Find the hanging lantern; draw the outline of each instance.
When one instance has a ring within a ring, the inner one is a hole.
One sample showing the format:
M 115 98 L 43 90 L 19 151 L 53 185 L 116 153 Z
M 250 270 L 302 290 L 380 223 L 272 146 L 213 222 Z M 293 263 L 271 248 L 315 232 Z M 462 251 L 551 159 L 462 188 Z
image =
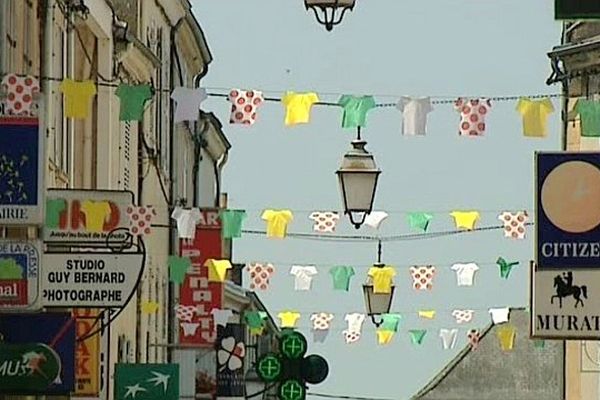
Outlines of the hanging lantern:
M 358 229 L 364 222 L 365 218 L 372 210 L 378 179 L 381 172 L 376 166 L 373 155 L 365 150 L 366 141 L 360 140 L 354 140 L 352 143 L 352 149 L 344 155 L 341 167 L 336 173 L 338 177 L 341 195 L 342 195 L 344 207 L 344 213 L 349 215 L 350 222 Z
M 305 0 L 306 9 L 312 9 L 315 14 L 317 20 L 320 24 L 324 25 L 327 31 L 331 31 L 333 27 L 341 23 L 344 15 L 348 10 L 352 11 L 356 0 Z
M 363 292 L 367 314 L 371 319 L 374 325 L 378 328 L 382 321 L 378 321 L 374 318 L 383 314 L 388 314 L 391 308 L 395 289 L 395 285 L 392 285 L 389 293 L 374 293 L 374 288 L 372 282 L 363 283 Z

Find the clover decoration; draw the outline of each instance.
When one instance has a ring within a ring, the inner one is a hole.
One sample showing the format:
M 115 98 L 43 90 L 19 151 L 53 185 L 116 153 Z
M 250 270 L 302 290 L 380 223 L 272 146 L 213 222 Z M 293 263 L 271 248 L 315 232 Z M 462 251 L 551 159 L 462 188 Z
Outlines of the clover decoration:
M 243 342 L 236 342 L 235 338 L 230 336 L 222 339 L 221 342 L 221 347 L 217 354 L 218 362 L 220 366 L 219 369 L 220 372 L 227 368 L 232 371 L 242 368 L 243 364 L 242 361 L 245 355 L 245 346 Z

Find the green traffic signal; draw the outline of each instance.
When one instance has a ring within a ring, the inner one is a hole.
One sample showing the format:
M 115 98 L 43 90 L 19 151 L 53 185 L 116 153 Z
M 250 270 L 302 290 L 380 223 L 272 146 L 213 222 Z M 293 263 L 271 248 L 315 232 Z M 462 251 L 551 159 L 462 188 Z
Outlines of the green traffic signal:
M 256 369 L 259 376 L 263 381 L 269 382 L 273 382 L 279 379 L 282 373 L 282 364 L 278 356 L 274 354 L 269 353 L 264 356 L 258 361 Z
M 280 400 L 301 400 L 305 399 L 306 394 L 306 390 L 304 384 L 294 379 L 290 379 L 281 383 L 279 387 L 278 394 Z
M 302 358 L 305 354 L 307 350 L 307 342 L 305 337 L 299 332 L 292 331 L 290 332 L 285 332 L 282 336 L 280 340 L 280 352 L 287 358 L 292 360 Z

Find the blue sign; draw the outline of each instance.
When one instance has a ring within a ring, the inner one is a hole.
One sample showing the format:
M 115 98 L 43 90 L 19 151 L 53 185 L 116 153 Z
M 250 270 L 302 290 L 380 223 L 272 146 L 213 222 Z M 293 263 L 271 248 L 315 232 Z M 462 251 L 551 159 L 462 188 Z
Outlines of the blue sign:
M 38 119 L 1 118 L 0 123 L 0 224 L 23 225 L 41 225 L 43 213 L 42 189 L 43 171 L 42 167 L 43 145 L 43 133 L 40 129 Z
M 600 268 L 600 153 L 562 153 L 536 153 L 536 160 L 536 228 L 536 252 L 538 269 Z
M 42 314 L 26 314 L 0 315 L 0 336 L 5 344 L 23 344 L 40 343 L 48 345 L 60 357 L 60 372 L 59 377 L 49 387 L 42 391 L 36 391 L 29 388 L 24 388 L 16 393 L 13 389 L 10 394 L 66 394 L 74 391 L 75 371 L 75 348 L 76 344 L 75 321 L 69 313 L 44 313 Z M 0 373 L 3 373 L 3 366 L 0 364 Z M 6 367 L 6 373 L 10 373 L 10 368 Z M 1 386 L 0 393 L 5 393 Z

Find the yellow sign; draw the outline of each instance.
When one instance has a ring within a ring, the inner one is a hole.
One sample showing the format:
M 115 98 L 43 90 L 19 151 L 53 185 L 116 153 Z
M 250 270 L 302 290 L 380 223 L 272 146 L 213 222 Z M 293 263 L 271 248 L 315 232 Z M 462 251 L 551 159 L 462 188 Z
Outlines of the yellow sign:
M 100 346 L 100 332 L 77 344 L 75 357 L 76 361 L 75 374 L 75 396 L 97 396 L 99 393 L 99 368 Z M 73 314 L 76 320 L 76 337 L 83 337 L 88 333 L 96 330 L 99 326 L 99 322 L 95 324 L 98 314 L 98 310 L 94 309 L 73 309 Z

